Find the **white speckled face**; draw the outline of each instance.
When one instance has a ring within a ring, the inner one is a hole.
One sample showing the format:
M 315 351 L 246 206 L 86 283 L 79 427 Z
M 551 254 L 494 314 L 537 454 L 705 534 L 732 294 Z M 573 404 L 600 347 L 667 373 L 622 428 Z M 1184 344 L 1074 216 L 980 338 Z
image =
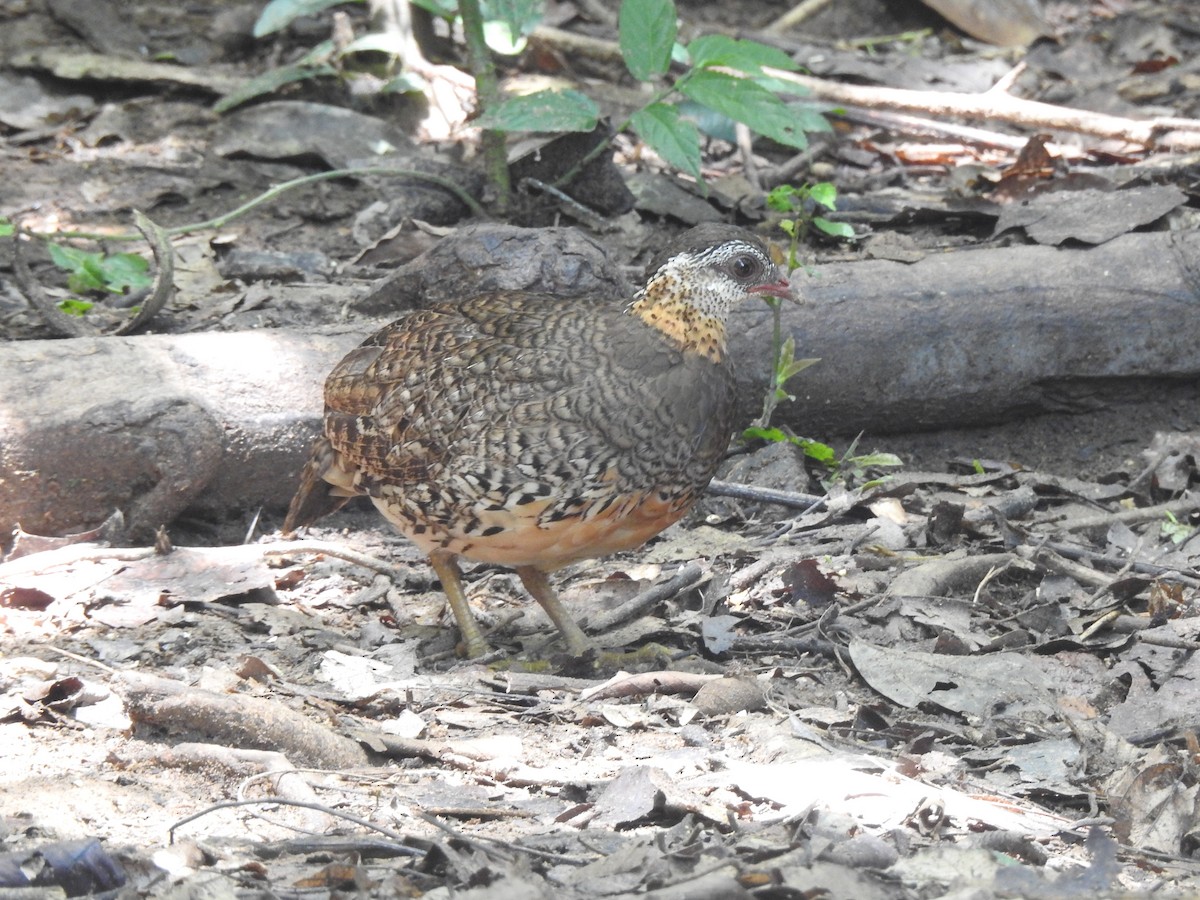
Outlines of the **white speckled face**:
M 753 237 L 724 236 L 709 243 L 693 243 L 677 249 L 669 248 L 652 269 L 644 287 L 636 296 L 626 311 L 661 333 L 686 352 L 696 353 L 718 363 L 724 358 L 726 342 L 725 328 L 731 308 L 754 293 L 780 297 L 791 296 L 787 280 L 768 255 L 765 247 Z M 690 235 L 695 238 L 703 226 L 685 234 L 683 241 Z
M 725 321 L 731 307 L 753 293 L 766 293 L 782 297 L 786 292 L 786 281 L 773 261 L 756 245 L 744 240 L 729 240 L 697 252 L 680 253 L 667 261 L 648 282 L 646 292 L 676 299 L 696 309 L 701 315 Z

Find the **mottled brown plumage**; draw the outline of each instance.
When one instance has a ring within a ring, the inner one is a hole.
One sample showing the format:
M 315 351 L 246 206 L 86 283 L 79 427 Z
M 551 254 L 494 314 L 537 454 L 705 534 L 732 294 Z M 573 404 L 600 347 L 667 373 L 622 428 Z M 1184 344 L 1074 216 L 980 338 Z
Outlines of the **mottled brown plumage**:
M 530 293 L 490 293 L 416 312 L 383 328 L 346 357 L 325 381 L 325 436 L 317 441 L 283 530 L 307 524 L 358 493 L 370 496 L 383 515 L 426 552 L 442 581 L 471 656 L 488 646 L 466 603 L 456 562 L 459 557 L 511 566 L 562 632 L 572 652 L 583 652 L 588 641 L 558 602 L 543 573 L 574 561 L 636 547 L 686 513 L 711 478 L 729 441 L 734 411 L 733 373 L 725 348 L 725 325 L 730 306 L 751 294 L 785 295 L 788 286 L 759 240 L 741 229 L 704 225 L 681 236 L 649 265 L 646 284 L 628 304 L 599 305 Z

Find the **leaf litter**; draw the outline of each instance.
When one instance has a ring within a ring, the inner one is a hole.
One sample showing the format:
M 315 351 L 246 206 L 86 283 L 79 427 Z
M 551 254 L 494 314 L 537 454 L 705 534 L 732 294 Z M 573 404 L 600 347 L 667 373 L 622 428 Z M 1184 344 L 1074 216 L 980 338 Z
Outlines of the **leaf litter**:
M 86 543 L 30 553 L 0 567 L 0 581 L 17 601 L 36 583 L 49 602 L 8 602 L 0 611 L 9 632 L 39 643 L 52 633 L 68 656 L 50 664 L 14 653 L 0 668 L 6 736 L 16 728 L 48 754 L 28 775 L 52 772 L 55 753 L 85 738 L 67 723 L 92 721 L 88 742 L 146 785 L 192 797 L 195 811 L 229 791 L 258 807 L 219 808 L 179 829 L 228 864 L 273 845 L 271 873 L 315 876 L 292 829 L 316 813 L 307 807 L 270 808 L 287 772 L 313 809 L 332 807 L 388 830 L 411 855 L 388 858 L 358 825 L 336 840 L 358 848 L 355 878 L 388 875 L 425 887 L 521 877 L 579 896 L 609 896 L 717 876 L 728 891 L 766 877 L 787 883 L 853 884 L 867 896 L 937 857 L 945 883 L 1036 884 L 1047 897 L 1104 879 L 1107 886 L 1147 878 L 1114 860 L 1152 853 L 1162 877 L 1187 880 L 1196 783 L 1188 774 L 1196 705 L 1200 545 L 1173 540 L 1162 516 L 1120 505 L 1130 494 L 1106 488 L 1074 514 L 1083 487 L 1032 472 L 959 480 L 909 473 L 850 494 L 839 516 L 740 524 L 744 544 L 713 543 L 700 580 L 656 605 L 640 637 L 667 647 L 670 665 L 612 678 L 556 676 L 554 642 L 544 624 L 524 630 L 494 599 L 515 585 L 486 578 L 488 613 L 509 654 L 552 663 L 525 673 L 454 662 L 442 603 L 432 581 L 406 587 L 335 558 L 305 563 L 268 543 L 138 554 Z M 564 573 L 567 603 L 604 606 L 605 585 L 654 576 L 667 566 L 629 558 L 574 566 Z M 868 837 L 891 849 L 877 876 L 843 861 L 852 842 Z M 1011 836 L 1052 860 L 1033 866 L 1017 852 L 976 849 L 986 834 Z M 95 674 L 82 656 L 163 675 Z M 872 543 L 872 520 L 899 529 L 887 546 Z M 877 499 L 898 489 L 903 525 Z M 79 714 L 102 700 L 118 708 L 112 719 Z M 791 855 L 806 845 L 823 862 L 798 868 Z M 647 580 L 613 594 L 615 604 L 635 602 Z M 258 836 L 251 847 L 229 842 L 247 826 Z M 6 815 L 37 821 L 36 806 Z M 68 552 L 72 577 L 56 577 Z M 662 545 L 692 534 L 681 526 Z M 79 675 L 104 689 L 83 691 Z

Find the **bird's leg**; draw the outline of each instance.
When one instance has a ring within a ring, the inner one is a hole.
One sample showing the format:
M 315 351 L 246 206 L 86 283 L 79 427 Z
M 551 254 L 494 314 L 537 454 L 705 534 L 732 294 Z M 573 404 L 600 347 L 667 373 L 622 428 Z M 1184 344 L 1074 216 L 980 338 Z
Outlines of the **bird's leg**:
M 543 571 L 532 566 L 522 566 L 515 569 L 528 592 L 544 610 L 563 636 L 569 652 L 575 655 L 582 655 L 593 647 L 592 643 L 576 622 L 570 616 L 562 605 Z
M 430 562 L 442 585 L 459 628 L 466 651 L 466 657 L 473 658 L 485 655 L 490 649 L 487 641 L 467 602 L 463 589 L 461 572 L 454 554 L 444 550 L 435 550 L 430 553 Z

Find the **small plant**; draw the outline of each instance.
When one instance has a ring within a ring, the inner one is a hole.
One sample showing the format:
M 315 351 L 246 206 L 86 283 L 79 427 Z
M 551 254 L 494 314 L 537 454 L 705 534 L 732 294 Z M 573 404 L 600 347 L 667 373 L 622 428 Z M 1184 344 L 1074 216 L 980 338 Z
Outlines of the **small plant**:
M 127 253 L 110 254 L 85 251 L 64 244 L 46 243 L 47 250 L 54 264 L 68 273 L 68 289 L 78 295 L 104 293 L 118 295 L 149 288 L 152 284 L 148 261 L 137 254 Z M 84 316 L 95 303 L 81 297 L 68 297 L 58 303 L 58 308 L 67 315 Z
M 1160 524 L 1160 530 L 1163 537 L 1168 539 L 1174 544 L 1178 545 L 1189 539 L 1195 531 L 1195 527 L 1181 521 L 1169 510 L 1165 510 L 1166 521 Z
M 786 214 L 778 226 L 790 236 L 787 263 L 789 273 L 804 266 L 798 257 L 798 247 L 806 242 L 813 228 L 832 237 L 851 240 L 855 237 L 852 227 L 847 224 L 830 220 L 816 213 L 816 208 L 823 208 L 831 212 L 836 211 L 837 191 L 836 186 L 829 182 L 806 184 L 798 188 L 790 185 L 779 185 L 766 196 L 769 209 Z
M 839 460 L 831 447 L 818 441 L 798 437 L 781 428 L 769 426 L 772 415 L 779 402 L 796 398 L 786 390 L 787 383 L 793 376 L 819 361 L 815 359 L 795 359 L 795 345 L 793 337 L 782 338 L 782 299 L 773 297 L 763 297 L 773 314 L 771 379 L 764 396 L 763 408 L 758 420 L 743 432 L 743 437 L 771 442 L 788 441 L 801 448 L 805 455 L 834 471 L 834 478 L 849 482 L 862 480 L 867 468 L 903 465 L 895 454 L 881 453 L 855 455 L 856 439 Z M 782 185 L 772 190 L 767 197 L 768 208 L 786 214 L 779 224 L 789 237 L 786 263 L 789 274 L 800 268 L 809 268 L 799 259 L 799 248 L 809 237 L 813 229 L 837 238 L 852 239 L 856 236 L 848 224 L 830 220 L 816 213 L 817 208 L 836 211 L 837 187 L 827 182 L 797 186 Z
M 789 274 L 804 266 L 798 255 L 799 244 L 806 241 L 813 227 L 835 237 L 854 238 L 853 229 L 844 223 L 835 222 L 813 213 L 813 207 L 819 206 L 833 211 L 836 207 L 836 188 L 832 183 L 824 182 L 799 188 L 787 185 L 778 186 L 767 195 L 768 208 L 788 214 L 779 224 L 790 237 L 786 263 Z M 787 382 L 799 372 L 820 360 L 814 359 L 795 359 L 795 346 L 793 337 L 782 338 L 782 299 L 774 297 L 763 297 L 773 314 L 771 379 L 765 394 L 762 411 L 751 427 L 758 430 L 753 434 L 747 433 L 747 437 L 766 438 L 773 413 L 779 402 L 796 399 L 786 389 Z M 806 454 L 828 463 L 833 457 L 830 448 L 819 451 L 814 447 L 805 449 Z
M 782 84 L 764 73 L 764 67 L 790 71 L 799 68 L 784 52 L 756 42 L 719 35 L 702 36 L 685 46 L 677 42 L 676 8 L 672 0 L 626 0 L 621 5 L 618 24 L 620 48 L 627 70 L 638 81 L 653 83 L 668 80 L 647 102 L 616 127 L 616 132 L 631 129 L 667 163 L 702 182 L 700 130 L 683 113 L 684 102 L 744 124 L 756 132 L 785 145 L 802 149 L 807 146 L 806 132 L 827 131 L 830 125 L 818 111 L 805 105 L 786 105 L 775 92 L 796 89 Z M 486 128 L 508 131 L 591 131 L 597 124 L 599 112 L 593 101 L 576 91 L 544 91 L 507 100 L 485 112 L 478 122 Z M 680 75 L 669 76 L 673 61 L 687 66 Z M 593 150 L 592 157 L 605 149 L 606 142 Z M 573 172 L 561 179 L 569 182 Z
M 685 46 L 677 42 L 676 8 L 673 0 L 624 0 L 619 13 L 619 45 L 627 70 L 641 82 L 667 82 L 614 131 L 632 130 L 669 164 L 702 182 L 700 130 L 683 112 L 687 104 L 726 120 L 740 121 L 756 132 L 785 145 L 802 149 L 807 146 L 806 132 L 830 130 L 827 120 L 811 106 L 784 103 L 776 93 L 797 89 L 768 77 L 763 67 L 789 71 L 799 68 L 784 52 L 756 42 L 719 35 L 702 36 Z M 542 15 L 542 0 L 457 0 L 419 0 L 420 5 L 447 19 L 459 12 L 482 113 L 475 122 L 487 132 L 587 132 L 596 128 L 600 113 L 598 106 L 579 90 L 542 91 L 501 101 L 487 70 L 491 60 L 479 50 L 485 46 L 502 53 L 515 53 Z M 390 52 L 396 58 L 402 48 L 390 46 L 378 35 L 367 35 L 338 50 L 326 41 L 295 64 L 268 72 L 221 100 L 216 107 L 218 113 L 298 79 L 340 74 L 336 64 L 348 54 L 365 50 Z M 255 26 L 255 37 L 278 31 L 300 15 L 309 15 L 336 4 L 340 0 L 270 0 Z M 688 67 L 680 75 L 668 77 L 673 61 Z M 604 141 L 592 151 L 593 158 L 609 145 Z M 571 181 L 575 170 L 560 178 L 560 184 Z M 495 184 L 498 174 L 488 172 Z
M 829 481 L 841 481 L 848 487 L 856 486 L 865 490 L 883 483 L 886 478 L 868 478 L 868 469 L 901 467 L 904 462 L 895 454 L 883 452 L 860 454 L 855 453 L 861 433 L 833 467 L 834 472 Z
M 795 375 L 820 361 L 819 358 L 795 359 L 795 340 L 790 334 L 786 339 L 782 339 L 782 298 L 764 297 L 764 301 L 772 311 L 773 320 L 772 343 L 772 357 L 773 363 L 768 386 L 764 394 L 762 411 L 751 427 L 755 427 L 764 432 L 768 430 L 775 409 L 781 401 L 796 399 L 786 388 L 787 382 Z M 765 436 L 758 433 L 757 437 Z
M 788 442 L 797 446 L 810 458 L 830 466 L 834 465 L 836 454 L 832 447 L 815 440 L 799 437 L 782 428 L 752 425 L 743 430 L 742 435 L 745 440 L 760 440 L 770 443 Z

